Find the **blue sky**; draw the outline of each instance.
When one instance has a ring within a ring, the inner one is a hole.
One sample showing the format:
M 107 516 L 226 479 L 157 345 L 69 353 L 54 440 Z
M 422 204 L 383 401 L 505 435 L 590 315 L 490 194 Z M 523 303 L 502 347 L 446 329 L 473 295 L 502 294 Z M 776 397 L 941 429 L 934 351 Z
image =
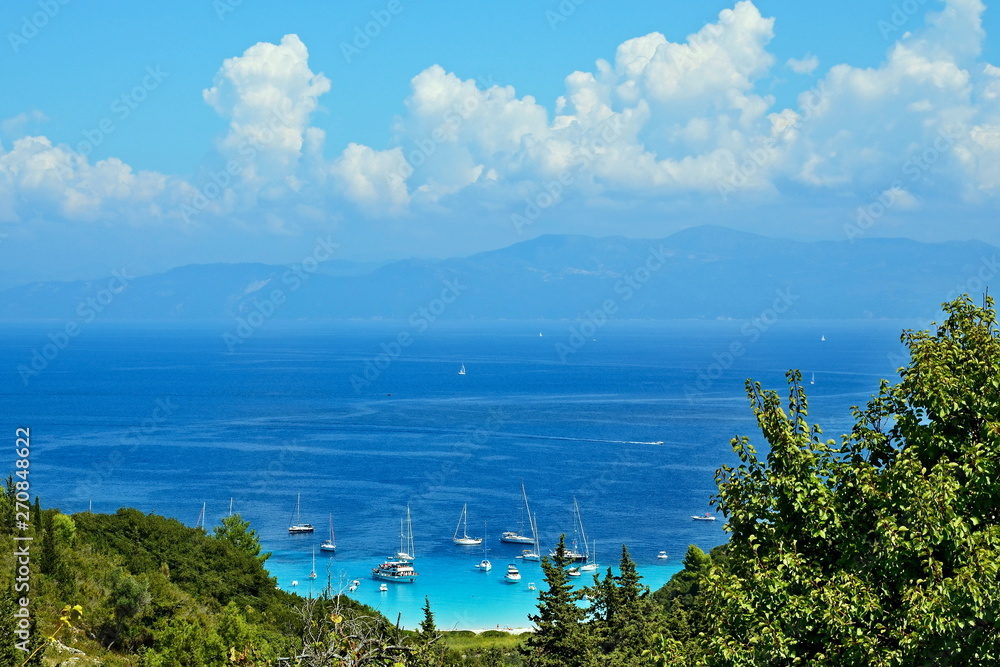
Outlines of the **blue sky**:
M 342 259 L 370 260 L 463 254 L 510 245 L 546 232 L 661 237 L 693 225 L 711 223 L 777 236 L 819 240 L 901 235 L 923 240 L 978 238 L 1000 244 L 995 218 L 1000 190 L 1000 69 L 995 67 L 1000 20 L 980 0 L 808 3 L 782 1 L 681 3 L 591 0 L 485 3 L 392 0 L 350 3 L 207 0 L 152 3 L 39 0 L 6 2 L 1 10 L 0 85 L 0 286 L 38 279 L 94 277 L 124 266 L 137 274 L 194 262 L 237 261 L 291 262 L 305 254 L 321 234 L 338 240 Z

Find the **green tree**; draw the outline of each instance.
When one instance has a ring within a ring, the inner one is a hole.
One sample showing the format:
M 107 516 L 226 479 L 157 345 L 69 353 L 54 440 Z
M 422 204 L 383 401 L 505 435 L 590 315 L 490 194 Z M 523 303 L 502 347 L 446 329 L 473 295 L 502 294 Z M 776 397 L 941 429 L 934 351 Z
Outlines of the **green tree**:
M 0 595 L 0 665 L 19 665 L 28 655 L 29 651 L 22 651 L 17 648 L 17 643 L 26 641 L 15 634 L 18 627 L 17 619 L 14 615 L 18 608 L 16 604 L 17 597 L 11 587 Z M 27 648 L 27 643 L 22 645 Z
M 706 644 L 706 665 L 1000 665 L 1000 339 L 991 298 L 980 308 L 966 296 L 944 305 L 946 320 L 933 331 L 905 331 L 902 338 L 911 355 L 896 386 L 884 382 L 865 408 L 854 408 L 856 426 L 839 442 L 821 439 L 821 428 L 807 424 L 808 404 L 799 372 L 788 373 L 789 397 L 785 410 L 777 394 L 748 381 L 748 397 L 769 450 L 762 459 L 746 437 L 732 441 L 742 464 L 719 469 L 717 501 L 728 518 L 730 560 L 725 570 L 714 565 L 703 583 L 708 616 L 715 627 Z
M 423 618 L 414 637 L 413 653 L 408 658 L 407 664 L 422 667 L 438 667 L 444 664 L 444 657 L 447 649 L 439 644 L 441 636 L 436 629 L 433 613 L 430 607 L 429 598 L 425 597 L 425 603 L 423 607 Z
M 560 537 L 553 559 L 544 556 L 541 562 L 547 588 L 539 593 L 538 613 L 528 616 L 538 629 L 529 636 L 523 647 L 522 652 L 527 667 L 584 667 L 595 664 L 595 654 L 592 637 L 584 621 L 588 612 L 578 604 L 583 598 L 583 591 L 573 589 L 565 568 L 572 563 L 565 550 L 565 534 Z
M 54 573 L 57 563 L 57 546 L 53 532 L 53 516 L 55 512 L 50 510 L 46 512 L 40 512 L 34 519 L 37 523 L 36 537 L 39 548 L 39 572 L 48 576 Z
M 132 649 L 142 629 L 139 621 L 151 602 L 148 583 L 144 578 L 140 579 L 120 570 L 116 570 L 112 575 L 109 601 L 113 612 L 113 624 L 105 630 L 109 641 L 108 647 L 116 645 Z
M 4 481 L 4 486 L 3 491 L 0 495 L 0 534 L 8 535 L 13 533 L 15 524 L 15 518 L 16 488 L 13 474 L 9 474 Z
M 592 633 L 603 656 L 601 664 L 611 667 L 640 665 L 642 652 L 652 646 L 653 637 L 660 628 L 660 613 L 650 597 L 648 587 L 641 584 L 641 578 L 626 546 L 623 544 L 618 575 L 613 575 L 610 567 L 602 580 L 595 577 L 595 585 L 587 589 L 587 593 L 593 600 L 591 610 L 593 621 Z
M 214 529 L 214 534 L 216 538 L 230 542 L 239 549 L 249 554 L 255 558 L 262 564 L 271 556 L 271 552 L 261 553 L 262 548 L 257 532 L 250 528 L 250 522 L 243 520 L 240 514 L 236 513 L 222 519 L 222 524 Z

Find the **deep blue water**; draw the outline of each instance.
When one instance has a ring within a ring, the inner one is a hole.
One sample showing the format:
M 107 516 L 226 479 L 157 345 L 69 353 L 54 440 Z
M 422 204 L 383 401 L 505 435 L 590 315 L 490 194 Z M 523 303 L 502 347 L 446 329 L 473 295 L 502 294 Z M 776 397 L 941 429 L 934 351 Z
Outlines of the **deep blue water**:
M 778 322 L 761 331 L 741 322 L 610 323 L 585 338 L 572 338 L 569 322 L 440 323 L 423 333 L 397 322 L 340 324 L 320 327 L 269 322 L 230 353 L 222 336 L 234 327 L 89 326 L 25 383 L 18 371 L 60 326 L 52 323 L 8 326 L 0 336 L 4 422 L 12 446 L 16 426 L 32 428 L 31 488 L 47 507 L 110 512 L 125 505 L 178 518 L 192 526 L 206 503 L 209 528 L 232 508 L 251 521 L 272 557 L 267 563 L 284 588 L 297 579 L 299 592 L 318 591 L 327 581 L 363 580 L 355 595 L 412 625 L 427 594 L 443 627 L 525 626 L 534 601 L 526 582 L 542 583 L 538 566 L 524 563 L 525 579 L 517 586 L 500 583 L 505 563 L 520 550 L 497 542 L 500 531 L 517 527 L 522 479 L 538 521 L 544 549 L 553 546 L 560 532 L 572 533 L 574 495 L 602 565 L 613 562 L 624 542 L 653 588 L 664 583 L 690 543 L 707 549 L 725 541 L 724 522 L 693 522 L 690 515 L 709 511 L 716 467 L 735 461 L 729 439 L 756 433 L 742 384 L 750 376 L 784 393 L 784 371 L 802 369 L 810 398 L 811 417 L 832 438 L 850 429 L 849 406 L 864 402 L 900 364 L 899 334 L 910 322 Z M 397 585 L 383 594 L 367 576 L 371 567 L 398 546 L 399 521 L 410 505 L 421 578 L 413 586 Z M 469 507 L 469 533 L 486 536 L 495 570 L 485 575 L 471 568 L 483 552 L 454 546 L 450 540 L 464 503 Z M 332 559 L 317 553 L 318 582 L 309 583 L 310 552 L 324 537 L 329 512 L 334 516 L 339 551 Z M 288 536 L 287 528 L 298 493 L 302 494 L 302 517 L 319 528 L 313 536 Z M 393 358 L 375 358 L 403 332 L 413 340 Z M 666 565 L 654 557 L 662 548 L 672 556 Z

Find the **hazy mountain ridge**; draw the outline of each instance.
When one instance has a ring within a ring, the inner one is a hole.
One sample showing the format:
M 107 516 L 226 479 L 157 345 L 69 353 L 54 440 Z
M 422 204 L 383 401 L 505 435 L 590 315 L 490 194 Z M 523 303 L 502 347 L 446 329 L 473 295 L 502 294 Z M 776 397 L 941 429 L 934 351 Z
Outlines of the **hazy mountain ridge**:
M 1000 249 L 977 241 L 930 244 L 905 239 L 805 242 L 769 238 L 719 227 L 707 226 L 687 229 L 665 239 L 651 240 L 570 235 L 546 235 L 497 250 L 447 260 L 404 260 L 371 268 L 344 262 L 319 268 L 245 263 L 189 265 L 145 277 L 112 276 L 90 281 L 32 283 L 0 292 L 0 320 L 55 319 L 165 321 L 230 320 L 256 312 L 279 319 L 408 319 L 425 307 L 442 319 L 574 319 L 613 303 L 614 317 L 651 319 L 752 318 L 764 312 L 782 292 L 792 305 L 786 317 L 811 318 L 920 317 L 928 315 L 928 304 L 939 303 L 965 290 L 978 295 L 996 272 Z

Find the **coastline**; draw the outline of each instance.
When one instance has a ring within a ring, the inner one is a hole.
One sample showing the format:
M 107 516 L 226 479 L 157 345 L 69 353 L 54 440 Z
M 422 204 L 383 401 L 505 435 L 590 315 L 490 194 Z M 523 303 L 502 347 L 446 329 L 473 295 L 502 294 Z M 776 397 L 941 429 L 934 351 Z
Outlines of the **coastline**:
M 439 632 L 472 632 L 478 635 L 491 631 L 498 631 L 514 635 L 518 635 L 526 633 L 534 633 L 535 627 L 505 627 L 497 626 L 492 628 L 455 628 L 446 630 L 438 627 Z

